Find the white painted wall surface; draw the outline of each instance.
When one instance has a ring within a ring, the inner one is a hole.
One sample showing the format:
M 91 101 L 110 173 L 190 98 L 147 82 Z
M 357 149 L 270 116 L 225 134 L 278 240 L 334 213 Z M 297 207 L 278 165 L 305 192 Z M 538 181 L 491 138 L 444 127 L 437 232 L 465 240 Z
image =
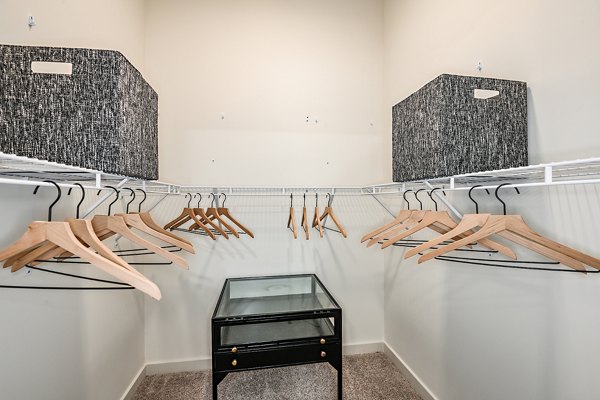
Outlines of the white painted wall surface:
M 194 244 L 197 254 L 186 257 L 191 265 L 189 271 L 173 267 L 144 267 L 144 273 L 159 285 L 163 293 L 163 299 L 159 302 L 146 299 L 146 356 L 149 363 L 210 359 L 210 320 L 225 279 L 229 277 L 278 275 L 315 272 L 343 308 L 343 332 L 345 345 L 379 343 L 383 341 L 383 253 L 374 253 L 358 245 L 365 226 L 374 221 L 383 223 L 386 213 L 370 196 L 336 196 L 333 205 L 335 212 L 350 235 L 345 239 L 338 233 L 327 230 L 322 240 L 315 229 L 311 229 L 309 242 L 300 234 L 297 240 L 286 227 L 289 211 L 289 198 L 285 197 L 228 197 L 226 204 L 237 218 L 252 230 L 255 235 L 254 239 L 244 236 L 227 240 L 220 238 L 213 242 L 210 238 L 181 233 Z M 162 223 L 179 215 L 182 206 L 188 203 L 181 197 L 171 197 L 153 211 L 154 218 Z M 296 196 L 294 200 L 298 226 L 301 220 L 302 199 Z M 308 216 L 312 218 L 314 211 L 314 196 L 307 201 Z M 325 199 L 321 196 L 320 209 L 325 205 Z M 208 200 L 203 200 L 203 207 L 209 204 Z M 330 219 L 326 226 L 334 227 Z
M 46 399 L 72 399 L 103 400 L 120 398 L 144 364 L 144 302 L 142 293 L 134 290 L 96 291 L 31 290 L 0 288 L 0 307 L 2 311 L 0 350 L 2 357 L 0 364 L 0 397 L 13 400 Z M 33 187 L 2 185 L 0 214 L 4 226 L 0 241 L 0 248 L 4 248 L 23 235 L 30 222 L 35 220 L 46 221 L 47 207 L 55 198 L 55 188 L 41 188 L 37 196 L 32 195 Z M 38 271 L 29 272 L 25 268 L 12 274 L 9 269 L 0 270 L 0 285 L 53 286 L 107 286 L 101 283 L 87 282 L 74 278 L 52 275 Z M 53 265 L 45 265 L 57 271 L 112 280 L 112 277 L 89 265 Z M 53 211 L 53 220 L 60 220 L 75 213 L 72 202 L 63 198 Z M 88 191 L 88 198 L 96 195 Z
M 0 306 L 2 310 L 2 331 L 0 343 L 0 398 L 13 400 L 46 399 L 77 399 L 96 400 L 117 399 L 121 397 L 144 364 L 144 295 L 134 290 L 89 292 L 0 289 Z M 102 2 L 74 0 L 51 1 L 37 0 L 18 1 L 0 0 L 0 43 L 8 44 L 100 48 L 121 51 L 138 69 L 143 70 L 143 0 L 111 0 Z M 54 189 L 42 188 L 37 196 L 32 195 L 33 187 L 0 186 L 0 216 L 3 221 L 0 247 L 4 248 L 20 236 L 32 220 L 45 220 L 48 204 L 54 199 Z M 27 274 L 25 269 L 13 274 L 3 269 L 0 273 L 0 283 L 8 285 L 81 285 L 80 281 L 64 277 L 56 277 L 35 271 Z M 111 279 L 93 266 L 60 266 L 57 270 Z M 62 199 L 55 212 L 55 219 L 73 215 L 74 211 L 69 200 Z M 27 26 L 27 18 L 31 13 L 38 23 L 31 31 Z M 96 194 L 88 193 L 88 200 Z
M 77 47 L 116 50 L 124 54 L 133 65 L 143 72 L 144 54 L 144 0 L 104 0 L 100 2 L 91 0 L 0 0 L 0 43 L 6 44 L 60 47 Z M 28 23 L 28 15 L 33 15 L 37 25 L 30 29 Z
M 507 270 L 435 261 L 420 265 L 413 260 L 404 261 L 402 248 L 385 250 L 385 340 L 440 400 L 514 399 L 594 399 L 600 397 L 600 387 L 592 372 L 598 368 L 599 353 L 592 339 L 600 329 L 600 319 L 593 307 L 600 300 L 598 275 Z M 527 81 L 529 86 L 530 163 L 597 156 L 600 149 L 597 118 L 600 62 L 594 38 L 600 36 L 600 7 L 597 2 L 582 0 L 573 2 L 543 1 L 395 1 L 385 1 L 385 110 L 441 73 L 476 74 L 475 66 L 480 59 L 484 67 L 482 75 Z M 509 212 L 522 214 L 531 226 L 549 237 L 600 257 L 596 244 L 598 186 L 583 188 L 527 189 L 520 197 L 507 192 Z M 464 192 L 451 197 L 464 212 L 474 211 Z M 490 199 L 481 204 L 484 211 L 502 212 L 498 203 Z M 395 198 L 394 210 L 401 208 L 401 202 Z M 414 238 L 428 238 L 430 234 L 421 233 Z
M 382 2 L 369 0 L 291 1 L 264 0 L 236 1 L 148 0 L 146 10 L 146 63 L 148 80 L 160 95 L 160 143 L 161 179 L 187 184 L 236 185 L 336 186 L 369 184 L 383 180 L 384 148 L 382 118 Z
M 600 79 L 596 76 L 600 66 L 600 54 L 597 50 L 596 38 L 600 36 L 600 2 L 593 0 L 559 1 L 530 0 L 486 1 L 464 0 L 451 1 L 435 0 L 386 0 L 384 14 L 385 38 L 384 109 L 386 121 L 386 161 L 391 164 L 391 107 L 442 73 L 485 76 L 526 81 L 529 87 L 528 112 L 530 164 L 598 156 L 600 145 L 600 120 L 595 116 L 599 105 Z M 475 68 L 480 59 L 483 65 L 481 75 Z M 391 173 L 391 167 L 389 163 L 386 172 Z

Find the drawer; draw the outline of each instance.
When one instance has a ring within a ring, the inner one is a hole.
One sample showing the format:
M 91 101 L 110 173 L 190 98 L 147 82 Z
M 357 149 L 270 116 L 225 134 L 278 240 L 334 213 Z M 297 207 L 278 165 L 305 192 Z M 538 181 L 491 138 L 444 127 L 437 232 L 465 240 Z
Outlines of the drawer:
M 341 344 L 339 343 L 319 344 L 321 343 L 312 344 L 290 345 L 266 348 L 249 348 L 237 350 L 235 353 L 230 351 L 226 353 L 223 352 L 215 353 L 214 365 L 217 371 L 223 372 L 225 371 L 229 372 L 239 370 L 253 369 L 292 365 L 319 362 L 337 362 L 341 354 Z

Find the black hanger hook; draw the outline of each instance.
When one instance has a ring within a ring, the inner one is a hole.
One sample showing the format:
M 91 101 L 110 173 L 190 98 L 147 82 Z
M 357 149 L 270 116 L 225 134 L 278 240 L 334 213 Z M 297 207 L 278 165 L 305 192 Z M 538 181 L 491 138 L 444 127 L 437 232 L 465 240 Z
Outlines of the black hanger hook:
M 306 208 L 306 193 L 303 194 L 303 198 L 304 204 L 303 202 L 303 207 Z
M 498 195 L 499 189 L 505 186 L 510 185 L 512 184 L 510 183 L 505 183 L 496 187 L 494 194 L 497 199 L 502 203 L 503 207 L 503 214 L 506 215 L 506 205 L 504 201 L 502 201 Z M 514 187 L 518 195 L 520 192 L 517 187 Z
M 134 189 L 142 192 L 144 196 L 142 200 L 138 205 L 138 212 L 141 212 L 141 208 L 142 204 L 146 201 L 147 195 L 146 191 L 142 189 Z
M 108 186 L 108 185 L 105 187 L 110 188 L 115 191 L 116 196 L 114 201 L 111 202 L 108 207 L 108 216 L 112 215 L 111 214 L 111 208 L 114 203 L 116 203 L 119 197 L 119 190 L 116 188 L 112 186 Z
M 200 205 L 202 198 L 202 197 L 201 193 L 196 193 L 199 197 L 198 205 L 197 208 L 201 208 L 201 203 Z
M 227 199 L 227 197 L 225 193 L 221 192 L 221 195 L 225 196 L 224 197 L 224 199 L 222 205 L 223 209 L 225 207 L 225 203 Z
M 129 213 L 129 207 L 131 203 L 135 200 L 136 195 L 133 189 L 129 188 L 123 188 L 130 191 L 131 193 L 132 198 L 126 205 L 126 213 Z
M 187 208 L 190 208 L 192 197 L 193 199 L 193 195 L 191 193 L 187 193 L 183 196 L 186 197 L 189 195 L 190 197 L 188 201 Z
M 478 214 L 479 214 L 479 206 L 472 196 L 472 192 L 475 188 L 479 187 L 483 187 L 483 185 L 476 185 L 472 187 L 471 187 L 468 192 L 468 195 L 470 199 L 475 205 L 475 213 Z M 488 195 L 489 195 L 489 191 L 487 188 L 485 189 Z
M 209 197 L 212 196 L 211 205 L 211 207 L 214 207 L 215 197 L 216 197 L 214 193 L 210 193 L 209 196 Z
M 411 192 L 413 192 L 413 190 L 409 189 L 407 190 L 403 193 L 403 198 L 404 200 L 407 204 L 407 209 L 410 209 L 410 204 L 406 197 L 406 193 Z
M 326 195 L 328 199 L 327 207 L 331 207 L 332 199 L 332 195 L 329 193 L 326 194 Z
M 419 202 L 420 206 L 420 210 L 423 210 L 423 205 L 421 201 L 418 197 L 418 193 L 425 190 L 426 189 L 420 189 L 415 192 L 414 193 L 416 200 Z
M 54 185 L 56 187 L 57 191 L 57 198 L 51 204 L 48 209 L 48 222 L 52 222 L 52 209 L 57 202 L 58 202 L 62 195 L 62 192 L 60 187 L 56 182 L 49 180 L 45 180 L 42 182 L 50 183 Z M 37 194 L 37 192 L 40 186 L 38 184 L 34 190 L 33 195 Z
M 76 208 L 76 219 L 79 219 L 80 215 L 80 207 L 83 202 L 85 198 L 86 194 L 84 187 L 79 183 L 75 183 L 72 185 L 75 185 L 81 188 L 82 192 L 82 196 Z M 73 187 L 70 187 L 67 193 L 67 194 L 69 197 L 73 188 Z
M 293 208 L 293 195 L 294 194 L 290 193 L 290 208 Z
M 442 190 L 445 196 L 445 193 L 442 188 L 433 188 L 428 194 L 435 206 L 435 210 L 438 211 L 438 203 L 434 200 L 433 195 L 433 193 L 437 190 Z
M 315 207 L 318 207 L 318 193 L 315 193 L 315 197 L 316 199 L 315 203 Z

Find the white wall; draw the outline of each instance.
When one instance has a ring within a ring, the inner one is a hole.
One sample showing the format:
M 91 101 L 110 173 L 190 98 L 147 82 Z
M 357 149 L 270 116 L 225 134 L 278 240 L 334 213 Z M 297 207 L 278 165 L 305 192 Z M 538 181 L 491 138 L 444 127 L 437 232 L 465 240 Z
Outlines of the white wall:
M 144 302 L 142 294 L 132 290 L 118 291 L 60 291 L 0 289 L 0 305 L 2 309 L 2 329 L 0 375 L 1 398 L 10 399 L 119 399 L 144 364 Z M 143 0 L 113 0 L 100 2 L 75 0 L 52 1 L 36 0 L 0 0 L 0 43 L 7 44 L 83 47 L 119 50 L 141 70 L 143 59 Z M 47 207 L 54 197 L 53 189 L 42 188 L 38 197 L 31 194 L 33 188 L 1 185 L 0 216 L 3 221 L 3 231 L 0 237 L 0 247 L 4 248 L 20 236 L 33 219 L 45 220 Z M 82 285 L 79 281 L 64 277 L 53 277 L 41 272 L 27 273 L 24 269 L 12 275 L 8 270 L 0 270 L 0 283 L 8 285 Z M 111 279 L 92 266 L 64 266 L 57 270 Z M 63 209 L 55 211 L 55 219 L 73 214 L 73 208 L 64 209 L 71 202 L 63 199 L 57 207 Z M 38 25 L 29 31 L 26 18 L 31 14 L 35 16 Z
M 32 290 L 0 288 L 0 306 L 2 310 L 2 329 L 0 375 L 1 397 L 8 399 L 96 399 L 119 399 L 144 364 L 144 296 L 136 290 L 94 291 Z M 41 188 L 37 196 L 32 195 L 33 187 L 3 185 L 0 213 L 4 226 L 0 241 L 0 248 L 5 248 L 23 234 L 31 221 L 38 220 L 46 221 L 47 207 L 54 199 L 56 191 L 52 188 Z M 13 274 L 9 269 L 0 270 L 0 285 L 51 286 L 107 286 L 101 283 L 84 282 L 79 279 L 53 275 L 25 268 Z M 112 280 L 110 276 L 89 265 L 48 265 L 51 270 Z M 72 202 L 63 198 L 53 212 L 53 220 L 59 220 L 73 214 Z
M 339 303 L 344 313 L 344 345 L 381 343 L 383 339 L 383 253 L 374 254 L 358 245 L 365 226 L 373 221 L 384 222 L 385 212 L 370 196 L 336 196 L 333 204 L 334 210 L 349 234 L 346 240 L 337 232 L 326 231 L 323 239 L 319 238 L 317 230 L 311 229 L 309 242 L 301 235 L 295 240 L 286 226 L 289 210 L 289 197 L 232 197 L 227 198 L 227 206 L 255 235 L 254 239 L 244 236 L 227 240 L 219 238 L 216 242 L 204 237 L 182 233 L 185 238 L 192 240 L 198 254 L 187 257 L 191 269 L 187 271 L 172 267 L 146 267 L 144 273 L 159 285 L 164 295 L 160 302 L 150 300 L 146 301 L 146 356 L 149 363 L 170 362 L 188 360 L 201 360 L 210 358 L 210 319 L 225 279 L 229 277 L 275 275 L 302 273 L 316 273 Z M 166 222 L 177 216 L 186 201 L 181 197 L 171 197 L 154 210 L 153 215 L 157 221 Z M 294 200 L 298 225 L 301 219 L 302 201 L 297 196 Z M 314 197 L 307 201 L 308 214 L 311 219 L 314 211 Z M 325 204 L 321 197 L 321 211 Z M 203 199 L 203 207 L 210 203 Z M 330 219 L 327 226 L 333 227 Z
M 105 0 L 101 2 L 89 0 L 64 0 L 56 1 L 34 0 L 0 0 L 0 43 L 5 44 L 28 45 L 60 47 L 77 47 L 116 50 L 122 52 L 136 68 L 143 72 L 144 54 L 144 0 Z M 28 15 L 33 15 L 37 24 L 31 30 L 28 26 Z
M 148 0 L 146 11 L 146 62 L 148 79 L 160 96 L 160 143 L 161 179 L 188 184 L 232 185 L 333 186 L 370 184 L 383 181 L 382 70 L 382 2 L 369 0 L 291 1 L 264 0 L 236 1 Z
M 385 340 L 439 399 L 592 399 L 600 397 L 600 387 L 592 372 L 599 367 L 600 352 L 591 342 L 600 328 L 600 319 L 593 307 L 599 300 L 597 275 L 508 270 L 435 261 L 416 266 L 415 260 L 404 261 L 401 247 L 385 250 Z M 598 99 L 600 58 L 595 50 L 595 38 L 600 35 L 600 7 L 597 2 L 582 0 L 572 2 L 514 1 L 390 1 L 385 2 L 385 110 L 441 73 L 476 74 L 475 66 L 480 58 L 484 65 L 483 75 L 528 81 L 529 88 L 530 162 L 536 162 L 597 156 L 600 148 L 599 123 L 595 115 L 600 103 Z M 583 188 L 527 189 L 519 196 L 507 192 L 509 212 L 522 214 L 531 226 L 549 237 L 593 255 L 600 256 L 595 244 L 598 194 L 598 186 Z M 451 197 L 463 212 L 474 211 L 464 192 Z M 484 210 L 502 212 L 497 202 L 487 199 L 481 204 Z M 395 211 L 402 207 L 398 199 L 387 199 Z M 533 255 L 520 252 L 521 258 L 532 259 Z M 422 233 L 414 238 L 428 238 L 430 234 Z

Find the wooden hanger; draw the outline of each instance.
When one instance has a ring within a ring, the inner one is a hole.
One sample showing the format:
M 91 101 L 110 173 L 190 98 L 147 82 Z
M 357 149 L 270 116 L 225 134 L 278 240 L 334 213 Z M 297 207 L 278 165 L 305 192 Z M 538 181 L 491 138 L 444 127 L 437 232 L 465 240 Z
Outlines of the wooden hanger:
M 422 218 L 420 222 L 411 228 L 395 235 L 385 241 L 381 247 L 383 249 L 406 237 L 426 228 L 430 228 L 436 224 L 444 226 L 448 229 L 446 232 L 457 226 L 456 222 L 452 219 L 446 211 L 437 211 L 437 203 L 433 198 L 433 193 L 440 188 L 437 188 L 428 193 L 432 201 L 434 202 L 436 211 L 430 211 Z M 482 246 L 499 252 L 511 258 L 516 259 L 516 255 L 509 247 L 485 238 L 479 242 Z M 458 240 L 466 236 L 461 235 L 449 237 L 453 240 Z M 466 231 L 465 234 L 469 235 L 475 233 L 472 231 Z M 444 237 L 448 237 L 447 233 Z
M 288 221 L 287 226 L 289 229 L 291 224 L 291 229 L 293 233 L 294 239 L 297 239 L 297 230 L 295 216 L 293 205 L 293 194 L 290 194 L 290 209 Z
M 141 219 L 146 225 L 155 230 L 167 236 L 169 236 L 176 241 L 170 243 L 172 244 L 183 249 L 183 248 L 176 243 L 177 242 L 182 242 L 190 246 L 192 246 L 191 242 L 188 241 L 173 233 L 168 231 L 161 227 L 154 221 L 149 212 L 141 212 L 141 206 L 145 201 L 147 196 L 145 191 L 141 189 L 134 189 L 143 192 L 144 196 L 143 200 L 138 204 L 138 212 L 130 212 L 132 213 L 139 214 Z M 128 203 L 127 210 L 128 214 L 128 208 L 129 204 Z
M 409 218 L 413 210 L 407 209 L 409 210 L 401 210 L 398 214 L 395 219 L 371 232 L 368 233 L 361 238 L 361 243 L 374 238 L 380 234 L 385 232 L 393 228 L 400 223 Z
M 123 216 L 110 216 L 111 207 L 118 199 L 119 190 L 111 186 L 107 186 L 115 191 L 116 197 L 114 201 L 108 205 L 108 215 L 95 215 L 92 219 L 92 226 L 98 237 L 103 240 L 116 234 L 123 236 L 133 242 L 138 244 L 184 268 L 189 270 L 189 266 L 186 260 L 135 234 L 128 226 Z
M 315 208 L 312 225 L 313 228 L 317 228 L 319 232 L 321 239 L 323 236 L 323 229 L 319 218 L 318 197 L 318 193 L 316 193 L 316 201 Z
M 203 209 L 199 207 L 202 198 L 201 194 L 197 193 L 199 197 L 198 206 L 197 208 L 191 208 L 190 205 L 193 196 L 188 192 L 185 196 L 189 195 L 190 197 L 188 205 L 176 219 L 165 225 L 165 229 L 174 229 L 191 220 L 195 223 L 187 230 L 199 229 L 203 229 L 209 237 L 216 241 L 216 237 L 212 231 L 206 226 L 204 222 L 212 226 L 222 234 L 227 240 L 228 238 L 227 234 L 205 217 Z
M 584 271 L 586 270 L 579 264 L 583 263 L 597 269 L 600 269 L 600 260 L 546 238 L 540 235 L 527 225 L 520 215 L 506 215 L 506 205 L 498 196 L 498 192 L 500 188 L 510 184 L 507 183 L 497 186 L 495 193 L 497 199 L 503 204 L 504 210 L 504 215 L 493 215 L 489 216 L 484 226 L 478 231 L 472 235 L 466 238 L 434 250 L 430 251 L 419 258 L 420 263 L 441 255 L 458 248 L 464 243 L 468 241 L 476 241 L 494 234 L 498 234 L 503 237 L 531 250 L 577 270 Z
M 230 239 L 228 233 L 215 223 L 215 217 L 212 211 L 210 217 L 201 206 L 200 208 L 200 202 L 202 197 L 200 193 L 196 193 L 201 197 L 198 203 L 198 207 L 193 209 L 193 212 L 196 217 L 195 220 L 196 222 L 189 227 L 188 230 L 200 229 L 201 228 L 200 224 L 206 224 L 210 226 L 226 239 Z M 204 230 L 211 231 L 205 225 Z M 218 215 L 218 211 L 214 212 Z M 213 203 L 214 201 L 214 194 L 213 196 Z M 219 220 L 216 221 L 219 222 Z
M 304 193 L 303 197 L 304 201 L 303 205 L 302 218 L 301 225 L 305 233 L 306 240 L 309 240 L 309 230 L 307 213 L 306 202 L 306 193 Z
M 328 202 L 323 213 L 318 220 L 322 221 L 328 216 L 330 216 L 336 226 L 345 239 L 346 237 L 347 239 L 347 233 L 337 218 L 331 206 L 332 200 L 333 199 L 330 193 L 327 193 L 328 198 Z
M 254 234 L 247 228 L 243 225 L 235 218 L 230 213 L 229 209 L 224 207 L 226 201 L 226 197 L 225 193 L 220 193 L 224 196 L 223 205 L 222 207 L 218 207 L 217 210 L 218 214 L 227 218 L 233 222 L 236 225 L 244 232 L 250 236 L 252 238 L 254 238 Z
M 206 211 L 206 215 L 209 220 L 215 221 L 222 225 L 232 234 L 237 238 L 239 238 L 239 234 L 238 234 L 237 230 L 230 226 L 219 214 L 217 208 L 213 207 L 209 207 Z M 211 206 L 215 203 L 216 196 L 212 193 L 209 195 L 213 197 L 211 204 Z
M 180 248 L 190 253 L 195 254 L 195 251 L 192 245 L 188 242 L 181 241 L 179 238 L 174 238 L 163 232 L 163 229 L 159 227 L 157 230 L 146 224 L 142 218 L 142 213 L 129 213 L 129 205 L 135 200 L 135 193 L 131 188 L 126 188 L 132 192 L 132 200 L 127 204 L 125 213 L 116 214 L 116 216 L 122 217 L 127 225 L 137 229 L 149 235 L 159 239 L 165 242 Z M 145 218 L 155 225 L 147 212 Z
M 61 189 L 55 182 L 49 181 L 44 181 L 54 184 L 58 191 L 58 196 L 49 209 L 48 222 L 35 221 L 30 224 L 26 232 L 14 243 L 0 252 L 0 261 L 2 261 L 33 248 L 37 248 L 41 244 L 49 242 L 77 256 L 122 281 L 129 284 L 156 299 L 161 299 L 161 292 L 155 284 L 140 274 L 135 273 L 112 261 L 100 255 L 93 252 L 83 245 L 74 234 L 68 222 L 51 222 L 51 211 L 53 206 L 57 203 L 61 196 Z M 39 187 L 36 187 L 34 193 L 36 193 Z

